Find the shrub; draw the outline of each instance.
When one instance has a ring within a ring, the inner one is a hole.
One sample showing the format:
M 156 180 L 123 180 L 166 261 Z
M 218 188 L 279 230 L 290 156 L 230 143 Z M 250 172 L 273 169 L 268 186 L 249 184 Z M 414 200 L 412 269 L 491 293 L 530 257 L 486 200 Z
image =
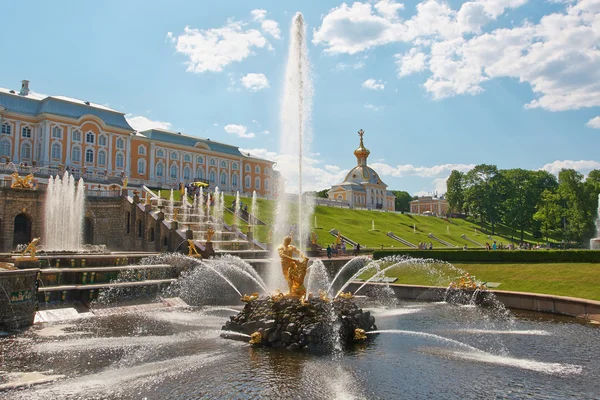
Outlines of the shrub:
M 600 251 L 592 250 L 569 250 L 565 251 L 557 250 L 518 250 L 512 251 L 504 250 L 492 251 L 470 250 L 397 250 L 392 251 L 388 250 L 377 250 L 373 252 L 373 258 L 378 259 L 394 255 L 405 255 L 417 258 L 430 258 L 450 262 L 480 262 L 484 263 L 493 262 L 520 263 L 540 263 L 565 262 L 600 263 Z

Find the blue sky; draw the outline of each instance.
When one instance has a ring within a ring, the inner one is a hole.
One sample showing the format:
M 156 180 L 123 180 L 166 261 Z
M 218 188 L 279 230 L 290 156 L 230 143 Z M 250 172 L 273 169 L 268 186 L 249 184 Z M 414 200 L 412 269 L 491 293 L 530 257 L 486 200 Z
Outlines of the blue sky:
M 356 161 L 352 153 L 358 144 L 357 130 L 365 129 L 365 145 L 372 151 L 369 161 L 391 189 L 406 190 L 412 194 L 445 191 L 445 180 L 453 168 L 465 171 L 479 163 L 497 164 L 500 168 L 545 169 L 555 173 L 562 167 L 573 167 L 584 173 L 600 166 L 600 0 L 564 1 L 521 0 L 423 1 L 394 2 L 390 0 L 349 3 L 338 1 L 229 1 L 224 3 L 201 1 L 157 1 L 49 2 L 27 0 L 3 4 L 3 31 L 12 33 L 3 40 L 0 87 L 19 89 L 20 79 L 30 79 L 32 91 L 52 95 L 64 95 L 104 104 L 126 113 L 133 126 L 141 129 L 157 126 L 226 142 L 286 164 L 279 153 L 280 111 L 291 18 L 299 10 L 306 19 L 314 90 L 312 121 L 313 136 L 306 189 L 323 189 L 340 182 Z

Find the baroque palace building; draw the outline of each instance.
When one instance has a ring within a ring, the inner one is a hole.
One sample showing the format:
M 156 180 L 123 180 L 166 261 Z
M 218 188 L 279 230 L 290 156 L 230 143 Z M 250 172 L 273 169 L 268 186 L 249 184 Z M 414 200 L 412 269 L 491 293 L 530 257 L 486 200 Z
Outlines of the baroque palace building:
M 387 190 L 387 186 L 380 178 L 376 171 L 375 171 L 367 165 L 367 159 L 371 152 L 364 147 L 363 139 L 364 131 L 361 129 L 358 133 L 360 137 L 360 146 L 353 152 L 357 159 L 357 166 L 352 169 L 346 176 L 343 182 L 332 187 L 328 192 L 328 196 L 330 200 L 347 203 L 351 208 L 357 208 L 380 209 L 390 211 L 395 211 L 395 196 L 392 192 Z
M 274 194 L 276 174 L 273 170 L 273 162 L 242 153 L 238 147 L 201 138 L 161 129 L 154 129 L 138 132 L 129 125 L 123 113 L 101 105 L 62 96 L 42 96 L 29 91 L 29 81 L 23 80 L 19 91 L 0 88 L 0 173 L 7 179 L 14 170 L 21 172 L 33 172 L 39 182 L 44 184 L 44 178 L 66 169 L 76 176 L 82 176 L 88 188 L 103 189 L 118 186 L 127 178 L 130 186 L 145 186 L 163 188 L 178 188 L 181 183 L 204 181 L 212 188 L 219 187 L 221 191 L 247 193 L 255 191 L 261 196 L 268 197 Z

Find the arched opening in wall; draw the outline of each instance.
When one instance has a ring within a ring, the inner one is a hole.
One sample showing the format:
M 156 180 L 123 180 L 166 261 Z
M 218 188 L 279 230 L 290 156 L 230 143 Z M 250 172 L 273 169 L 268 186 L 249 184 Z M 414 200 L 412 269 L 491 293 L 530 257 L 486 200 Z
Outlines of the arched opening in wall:
M 13 246 L 14 247 L 20 244 L 27 244 L 32 240 L 31 233 L 31 229 L 32 223 L 30 217 L 24 213 L 21 213 L 16 216 L 14 220 Z
M 140 218 L 138 221 L 138 238 L 142 238 L 143 236 L 143 226 L 142 221 Z
M 150 228 L 149 230 L 149 234 L 148 236 L 149 242 L 154 242 L 155 240 L 155 233 L 154 228 Z
M 131 217 L 130 212 L 127 212 L 126 215 L 126 234 L 129 234 L 130 232 L 130 223 Z
M 84 244 L 93 244 L 93 225 L 92 220 L 88 217 L 86 217 L 84 221 Z
M 168 239 L 166 236 L 162 238 L 162 246 L 165 248 L 169 247 L 168 246 Z

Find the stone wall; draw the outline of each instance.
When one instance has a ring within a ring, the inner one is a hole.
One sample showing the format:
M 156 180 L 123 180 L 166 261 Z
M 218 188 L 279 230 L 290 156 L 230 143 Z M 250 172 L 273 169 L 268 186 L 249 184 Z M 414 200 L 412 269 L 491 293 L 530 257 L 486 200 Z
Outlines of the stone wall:
M 85 204 L 85 214 L 87 229 L 92 231 L 86 236 L 90 244 L 106 245 L 109 250 L 144 251 L 152 252 L 167 251 L 172 251 L 179 247 L 179 251 L 187 251 L 182 237 L 163 222 L 164 217 L 160 214 L 156 217 L 149 214 L 150 206 L 139 203 L 137 197 L 133 202 L 123 195 L 118 197 L 86 197 Z M 44 202 L 45 192 L 41 191 L 24 190 L 7 188 L 0 188 L 0 252 L 10 252 L 15 250 L 14 241 L 14 222 L 17 215 L 22 214 L 31 221 L 31 234 L 28 242 L 34 237 L 41 237 L 43 242 L 45 233 L 43 224 L 44 218 Z
M 0 330 L 11 330 L 26 327 L 32 325 L 35 317 L 35 284 L 38 269 L 30 270 L 6 270 L 0 269 Z

